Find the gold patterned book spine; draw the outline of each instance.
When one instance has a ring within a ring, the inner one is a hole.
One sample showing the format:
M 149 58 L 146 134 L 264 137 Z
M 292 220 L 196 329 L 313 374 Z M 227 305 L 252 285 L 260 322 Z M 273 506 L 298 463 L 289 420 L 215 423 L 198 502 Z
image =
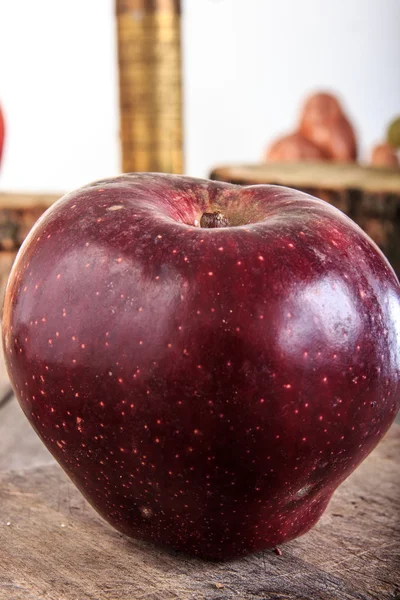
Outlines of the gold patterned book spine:
M 122 159 L 123 172 L 146 171 L 173 173 L 183 173 L 182 100 L 180 14 L 180 0 L 116 0 L 118 42 Z

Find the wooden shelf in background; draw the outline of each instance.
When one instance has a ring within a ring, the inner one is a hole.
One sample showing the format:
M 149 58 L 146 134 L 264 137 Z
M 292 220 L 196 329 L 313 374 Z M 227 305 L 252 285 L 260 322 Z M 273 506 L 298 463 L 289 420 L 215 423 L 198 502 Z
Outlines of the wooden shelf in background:
M 21 193 L 0 191 L 0 210 L 6 209 L 11 210 L 20 210 L 24 211 L 40 207 L 44 210 L 46 209 L 58 199 L 62 197 L 63 193 Z
M 266 163 L 243 165 L 226 165 L 216 167 L 211 174 L 212 179 L 248 185 L 253 184 L 272 183 L 301 189 L 305 188 L 334 190 L 338 191 L 352 189 L 359 190 L 365 193 L 379 193 L 400 195 L 400 168 L 383 168 L 363 166 L 355 163 L 309 162 L 301 163 Z
M 62 196 L 62 194 L 24 193 L 17 193 L 0 191 L 0 306 L 2 307 L 5 288 L 9 273 L 17 252 L 22 243 L 32 227 L 43 212 Z
M 58 194 L 24 194 L 16 193 L 0 192 L 0 252 L 7 251 L 13 251 L 18 249 L 34 224 L 47 208 L 62 196 Z

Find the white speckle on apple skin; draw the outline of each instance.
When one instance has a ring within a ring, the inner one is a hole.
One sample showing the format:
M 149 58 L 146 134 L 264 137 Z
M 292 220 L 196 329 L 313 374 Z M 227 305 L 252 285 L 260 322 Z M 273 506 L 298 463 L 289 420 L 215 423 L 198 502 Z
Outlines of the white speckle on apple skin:
M 117 211 L 123 209 L 123 206 L 121 205 L 114 205 L 109 207 L 108 206 L 107 211 L 112 211 L 110 212 Z

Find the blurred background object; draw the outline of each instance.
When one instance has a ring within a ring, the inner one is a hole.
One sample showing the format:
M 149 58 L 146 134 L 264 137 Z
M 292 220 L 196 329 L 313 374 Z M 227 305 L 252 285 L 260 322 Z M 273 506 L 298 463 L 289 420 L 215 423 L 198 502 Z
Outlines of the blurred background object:
M 355 133 L 353 127 L 348 119 L 340 102 L 334 95 L 324 92 L 319 92 L 312 95 L 306 102 L 303 108 L 300 120 L 299 131 L 305 138 L 312 142 L 323 151 L 328 160 L 347 162 L 354 162 L 357 157 L 357 147 Z
M 1 106 L 0 104 L 0 166 L 1 168 L 1 163 L 3 150 L 5 137 L 5 125 L 4 118 Z
M 323 150 L 317 146 L 311 141 L 298 132 L 296 132 L 279 138 L 273 142 L 267 149 L 265 156 L 265 160 L 268 162 L 290 162 L 313 161 L 328 160 Z
M 388 120 L 400 112 L 400 37 L 397 30 L 400 17 L 400 0 L 353 0 L 349 2 L 299 0 L 181 0 L 183 74 L 185 173 L 196 176 L 206 176 L 216 164 L 258 162 L 268 142 L 294 127 L 301 102 L 315 90 L 330 90 L 342 101 L 347 115 L 357 132 L 360 160 L 369 160 L 372 146 L 384 136 Z M 122 165 L 119 135 L 118 62 L 117 31 L 114 0 L 20 0 L 16 2 L 0 0 L 0 97 L 7 120 L 7 144 L 0 177 L 0 189 L 10 191 L 48 191 L 69 190 L 95 179 L 118 174 Z
M 267 150 L 265 157 L 267 161 L 272 162 L 327 160 L 345 162 L 354 162 L 357 157 L 357 146 L 355 132 L 344 111 L 338 99 L 332 94 L 325 92 L 316 92 L 309 97 L 302 108 L 298 125 L 294 133 L 279 139 L 271 144 Z
M 181 43 L 180 0 L 115 0 L 117 21 L 121 135 L 122 157 L 122 168 L 123 172 L 140 171 L 147 171 L 171 173 L 182 173 L 183 169 L 181 56 Z
M 400 150 L 400 117 L 397 117 L 390 123 L 388 128 L 387 135 L 387 143 L 391 145 L 394 149 Z
M 386 140 L 375 145 L 372 150 L 370 160 L 371 165 L 379 167 L 400 167 L 400 116 L 391 121 L 387 129 Z
M 375 166 L 384 167 L 396 167 L 400 166 L 400 163 L 397 154 L 396 149 L 388 143 L 382 143 L 375 145 L 372 151 L 370 163 Z

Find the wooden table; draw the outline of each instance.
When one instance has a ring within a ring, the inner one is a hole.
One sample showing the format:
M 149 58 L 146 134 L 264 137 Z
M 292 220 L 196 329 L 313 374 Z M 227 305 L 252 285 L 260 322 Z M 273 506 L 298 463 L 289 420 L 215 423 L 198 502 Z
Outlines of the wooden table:
M 224 564 L 207 563 L 165 551 L 141 542 L 130 540 L 112 529 L 90 507 L 42 445 L 26 421 L 15 399 L 11 398 L 0 405 L 0 600 L 295 600 L 400 600 L 400 425 L 394 425 L 384 440 L 363 464 L 337 491 L 320 523 L 308 534 L 283 546 L 281 556 L 269 551 Z M 5 398 L 7 388 L 3 373 L 1 392 Z

